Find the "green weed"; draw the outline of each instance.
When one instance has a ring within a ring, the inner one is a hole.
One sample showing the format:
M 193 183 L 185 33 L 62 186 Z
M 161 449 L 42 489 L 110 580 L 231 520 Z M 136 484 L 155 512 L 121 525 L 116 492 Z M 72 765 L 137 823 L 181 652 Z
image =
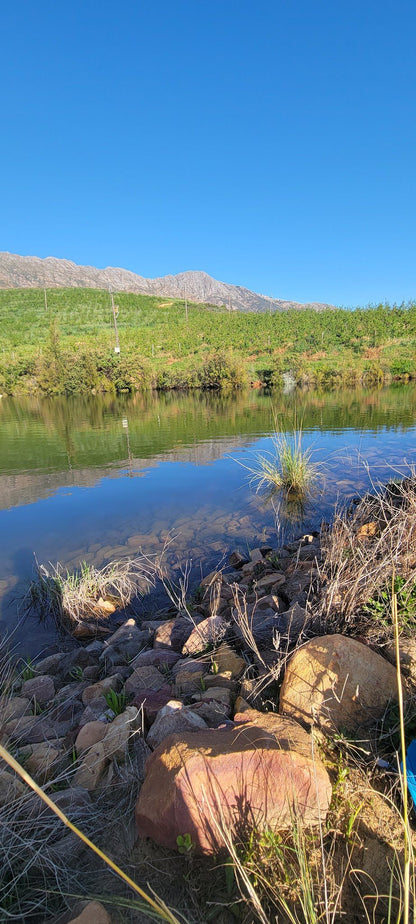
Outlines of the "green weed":
M 123 713 L 126 707 L 126 694 L 122 692 L 118 693 L 113 690 L 109 690 L 104 696 L 108 707 L 117 715 Z

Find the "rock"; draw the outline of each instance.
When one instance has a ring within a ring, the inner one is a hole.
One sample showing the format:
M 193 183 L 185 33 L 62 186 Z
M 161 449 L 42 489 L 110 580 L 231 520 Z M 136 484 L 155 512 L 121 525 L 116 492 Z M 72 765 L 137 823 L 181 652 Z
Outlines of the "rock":
M 42 785 L 57 776 L 61 773 L 64 765 L 65 752 L 61 742 L 54 740 L 53 742 L 37 743 L 32 744 L 30 753 L 25 762 L 25 768 L 36 781 Z
M 222 642 L 212 655 L 211 661 L 213 666 L 215 664 L 218 673 L 230 672 L 232 678 L 238 678 L 247 667 L 246 661 L 233 650 L 227 642 Z
M 269 609 L 275 612 L 280 612 L 282 608 L 282 601 L 277 595 L 273 594 L 266 594 L 256 601 L 255 607 L 256 611 L 260 612 L 265 609 Z
M 82 680 L 81 672 L 86 668 L 96 664 L 97 662 L 97 654 L 82 647 L 78 647 L 66 655 L 65 655 L 60 665 L 60 672 L 65 682 Z
M 177 617 L 161 624 L 155 632 L 153 645 L 154 649 L 163 648 L 167 648 L 172 649 L 177 652 L 181 652 L 183 646 L 193 629 L 193 623 L 182 617 Z
M 199 653 L 205 651 L 208 646 L 212 645 L 216 646 L 223 637 L 226 631 L 227 626 L 227 622 L 222 615 L 218 615 L 209 617 L 194 627 L 189 637 L 182 648 L 183 655 L 194 655 Z
M 356 735 L 360 728 L 364 730 L 381 717 L 389 701 L 397 699 L 397 685 L 395 668 L 381 656 L 365 645 L 355 639 L 336 634 L 313 639 L 296 651 L 290 661 L 286 670 L 280 694 L 279 712 L 311 725 L 315 721 L 331 732 L 343 730 Z
M 278 741 L 274 735 L 253 725 L 240 725 L 236 727 L 209 729 L 195 733 L 169 736 L 156 750 L 147 762 L 145 779 L 136 806 L 136 822 L 141 836 L 150 836 L 160 845 L 177 849 L 177 835 L 188 833 L 197 853 L 216 853 L 225 845 L 221 828 L 229 833 L 233 839 L 241 838 L 242 831 L 269 829 L 279 831 L 293 826 L 295 808 L 304 825 L 324 823 L 331 798 L 331 787 L 327 772 L 321 763 L 287 748 L 287 736 Z
M 65 658 L 65 653 L 59 652 L 48 656 L 36 663 L 35 670 L 37 674 L 42 674 L 55 675 L 60 672 L 60 666 Z
M 4 769 L 0 769 L 0 805 L 4 805 L 9 806 L 14 801 L 27 793 L 27 786 L 16 776 L 11 771 Z
M 215 686 L 200 693 L 194 695 L 193 699 L 196 700 L 205 701 L 209 702 L 214 701 L 219 702 L 229 709 L 229 714 L 231 714 L 231 709 L 234 698 L 231 690 L 230 689 L 218 686 Z
M 203 680 L 205 672 L 204 668 L 200 666 L 198 671 L 182 669 L 175 676 L 175 690 L 178 696 L 185 695 L 196 692 L 202 689 Z
M 154 691 L 144 691 L 135 697 L 131 705 L 135 706 L 143 715 L 145 724 L 148 729 L 153 723 L 158 713 L 172 698 L 172 694 L 170 690 L 168 692 Z
M 180 734 L 207 727 L 206 723 L 204 719 L 191 710 L 190 707 L 185 707 L 181 701 L 175 700 L 170 700 L 159 712 L 147 736 L 147 743 L 150 747 L 155 748 L 169 735 L 176 733 Z
M 166 678 L 156 667 L 150 666 L 142 666 L 135 669 L 126 682 L 124 686 L 125 693 L 129 696 L 136 696 L 140 693 L 149 690 L 156 692 L 160 691 L 169 692 L 170 686 L 166 682 Z
M 90 665 L 83 670 L 83 677 L 90 685 L 91 681 L 95 682 L 99 679 L 101 670 L 99 665 Z
M 270 573 L 265 575 L 257 580 L 256 585 L 256 589 L 258 592 L 265 591 L 269 591 L 270 588 L 274 587 L 278 587 L 285 583 L 286 578 L 284 573 L 280 571 L 274 571 Z
M 70 788 L 62 791 L 49 794 L 52 801 L 71 819 L 76 816 L 85 818 L 86 813 L 92 806 L 91 798 L 88 792 L 83 788 L 75 786 L 70 786 Z
M 55 684 L 53 678 L 48 675 L 41 675 L 25 681 L 22 686 L 22 696 L 34 700 L 41 705 L 45 705 L 53 699 L 55 692 Z
M 92 701 L 84 710 L 78 721 L 80 729 L 88 723 L 98 720 L 104 722 L 108 720 L 106 713 L 108 712 L 108 707 L 104 697 L 98 697 L 97 699 Z
M 200 584 L 201 588 L 205 588 L 205 589 L 209 588 L 214 584 L 218 582 L 221 583 L 222 581 L 222 572 L 215 570 L 206 575 L 201 581 Z
M 280 632 L 289 634 L 290 639 L 297 639 L 298 637 L 304 629 L 308 620 L 307 611 L 296 602 L 289 608 L 289 609 L 279 615 Z
M 172 669 L 176 663 L 181 658 L 180 653 L 167 648 L 159 648 L 142 651 L 138 654 L 131 663 L 131 667 L 133 670 L 139 667 L 146 666 L 153 666 L 164 672 Z
M 88 903 L 77 917 L 72 917 L 68 923 L 69 924 L 111 924 L 111 918 L 110 916 L 102 904 L 96 901 L 88 902 Z
M 82 697 L 82 701 L 84 705 L 88 705 L 95 700 L 103 696 L 111 690 L 118 691 L 121 689 L 121 679 L 118 674 L 115 674 L 87 687 L 83 690 Z
M 367 541 L 372 538 L 379 534 L 380 530 L 380 524 L 376 521 L 372 521 L 361 524 L 356 531 L 356 535 L 357 539 L 363 542 Z
M 192 705 L 190 710 L 203 719 L 208 727 L 215 728 L 229 722 L 230 711 L 228 707 L 220 702 L 213 700 L 211 701 L 201 701 Z
M 207 691 L 213 687 L 219 687 L 226 688 L 234 693 L 236 693 L 239 687 L 238 682 L 232 678 L 231 671 L 226 671 L 214 674 L 208 674 L 203 677 L 202 685 Z
M 242 555 L 239 551 L 235 550 L 228 557 L 228 561 L 231 566 L 237 570 L 239 570 L 243 565 L 247 563 L 247 558 Z
M 284 588 L 284 594 L 290 602 L 294 602 L 296 598 L 303 594 L 308 592 L 313 581 L 318 575 L 317 569 L 313 569 L 312 571 L 304 572 L 297 570 L 288 580 Z
M 103 739 L 107 733 L 108 725 L 102 721 L 96 720 L 85 723 L 80 730 L 75 741 L 75 747 L 77 755 L 79 755 Z
M 136 624 L 135 619 L 128 619 L 124 624 L 117 629 L 115 633 L 108 638 L 105 643 L 104 648 L 100 656 L 100 661 L 107 660 L 111 663 L 117 663 L 117 658 L 125 661 L 133 659 L 149 641 L 149 632 L 145 630 L 141 631 Z
M 106 757 L 121 760 L 125 758 L 130 735 L 139 729 L 140 725 L 139 713 L 136 707 L 129 706 L 107 726 L 107 730 L 103 742 L 104 753 Z
M 319 759 L 316 754 L 314 756 L 312 737 L 310 733 L 295 720 L 275 713 L 265 713 L 255 709 L 248 707 L 239 712 L 234 714 L 234 721 L 236 725 L 245 725 L 248 723 L 257 727 L 261 730 L 273 735 L 284 749 L 295 751 L 307 757 Z
M 399 655 L 401 671 L 405 674 L 413 679 L 416 679 L 416 638 L 407 638 L 402 635 L 399 641 Z M 389 643 L 384 649 L 384 653 L 390 662 L 395 665 L 396 663 L 396 653 L 394 643 Z
M 237 698 L 234 705 L 235 715 L 242 713 L 252 708 L 246 700 L 240 694 Z
M 0 701 L 0 718 L 2 724 L 12 720 L 17 719 L 31 711 L 31 704 L 29 699 L 22 697 L 14 697 L 8 700 L 7 699 Z
M 5 727 L 6 734 L 21 745 L 36 743 L 65 736 L 71 727 L 71 722 L 61 723 L 54 723 L 45 718 L 34 716 L 22 716 L 21 718 L 9 722 Z
M 250 551 L 250 558 L 253 563 L 263 562 L 263 555 L 260 549 L 261 548 L 255 548 Z
M 108 762 L 104 749 L 103 742 L 101 741 L 88 749 L 83 755 L 79 768 L 74 777 L 74 784 L 83 788 L 90 792 L 95 790 Z

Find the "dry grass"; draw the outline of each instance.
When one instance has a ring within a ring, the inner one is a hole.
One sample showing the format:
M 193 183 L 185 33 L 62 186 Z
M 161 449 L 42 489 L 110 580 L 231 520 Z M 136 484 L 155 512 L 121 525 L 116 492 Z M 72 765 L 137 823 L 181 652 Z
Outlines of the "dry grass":
M 378 606 L 372 606 L 372 601 L 382 603 L 386 593 L 387 614 L 392 600 L 388 596 L 393 574 L 401 581 L 401 593 L 404 600 L 407 592 L 411 593 L 416 581 L 416 473 L 412 470 L 409 476 L 399 483 L 390 483 L 386 487 L 377 489 L 374 494 L 366 496 L 351 511 L 337 515 L 332 527 L 321 535 L 321 540 L 324 562 L 321 573 L 322 591 L 318 611 L 323 629 L 339 631 L 346 629 L 350 633 L 376 633 L 380 637 L 393 638 L 393 631 L 391 617 L 383 625 L 376 618 Z M 405 630 L 406 611 L 401 606 L 401 628 Z
M 83 562 L 78 570 L 71 573 L 60 564 L 46 566 L 36 563 L 37 577 L 31 582 L 23 602 L 23 610 L 26 614 L 35 612 L 41 620 L 52 619 L 59 628 L 75 634 L 85 628 L 105 629 L 108 616 L 117 609 L 127 606 L 134 598 L 147 592 L 154 581 L 154 569 L 148 556 L 111 562 L 100 570 Z

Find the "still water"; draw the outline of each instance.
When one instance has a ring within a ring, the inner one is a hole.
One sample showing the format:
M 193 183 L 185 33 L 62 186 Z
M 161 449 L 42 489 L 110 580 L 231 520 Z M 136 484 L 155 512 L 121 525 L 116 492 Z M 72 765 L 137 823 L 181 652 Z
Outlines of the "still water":
M 202 394 L 137 395 L 118 399 L 107 397 L 40 400 L 3 398 L 0 402 L 0 637 L 17 623 L 19 598 L 33 573 L 33 559 L 74 568 L 84 560 L 99 567 L 112 558 L 161 551 L 169 537 L 168 560 L 172 568 L 192 558 L 192 581 L 197 585 L 201 575 L 222 562 L 234 547 L 244 551 L 266 542 L 273 544 L 318 527 L 323 519 L 331 519 L 336 503 L 344 503 L 376 482 L 407 471 L 416 461 L 416 387 L 408 385 L 382 389 L 326 393 L 316 392 L 266 396 L 253 391 L 230 397 Z M 291 433 L 295 426 L 302 428 L 302 445 L 313 449 L 313 461 L 321 465 L 318 491 L 299 516 L 280 508 L 277 497 L 273 501 L 256 492 L 249 473 L 259 453 L 271 452 L 274 431 Z M 29 620 L 14 635 L 22 651 L 35 653 L 50 640 L 50 633 Z M 158 602 L 146 597 L 143 606 L 149 612 Z

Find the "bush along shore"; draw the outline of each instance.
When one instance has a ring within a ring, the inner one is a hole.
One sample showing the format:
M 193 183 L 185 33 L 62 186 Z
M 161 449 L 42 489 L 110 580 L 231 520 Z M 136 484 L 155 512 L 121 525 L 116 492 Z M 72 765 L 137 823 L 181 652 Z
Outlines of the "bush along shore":
M 160 896 L 159 919 L 187 922 L 313 922 L 410 921 L 416 896 L 411 863 L 416 839 L 399 757 L 416 735 L 416 475 L 391 484 L 356 503 L 330 527 L 276 549 L 264 547 L 251 550 L 249 558 L 235 549 L 226 569 L 207 574 L 193 598 L 168 583 L 172 609 L 150 620 L 125 619 L 115 630 L 110 611 L 89 612 L 91 638 L 40 660 L 13 665 L 4 652 L 2 669 L 1 744 L 65 815 L 137 883 Z M 91 923 L 153 920 L 147 907 L 36 797 L 5 760 L 0 765 L 0 906 L 3 920 Z
M 352 311 L 341 309 L 288 311 L 269 314 L 248 313 L 192 304 L 186 307 L 183 301 L 122 293 L 118 293 L 117 335 L 121 353 L 115 353 L 115 333 L 109 293 L 87 289 L 48 289 L 46 305 L 43 290 L 0 290 L 0 316 L 2 320 L 2 353 L 0 357 L 0 392 L 9 395 L 67 395 L 87 393 L 121 393 L 138 391 L 180 389 L 229 390 L 246 386 L 282 387 L 287 381 L 303 386 L 325 388 L 371 386 L 398 380 L 407 381 L 416 377 L 416 307 L 414 303 L 398 306 L 381 305 Z

